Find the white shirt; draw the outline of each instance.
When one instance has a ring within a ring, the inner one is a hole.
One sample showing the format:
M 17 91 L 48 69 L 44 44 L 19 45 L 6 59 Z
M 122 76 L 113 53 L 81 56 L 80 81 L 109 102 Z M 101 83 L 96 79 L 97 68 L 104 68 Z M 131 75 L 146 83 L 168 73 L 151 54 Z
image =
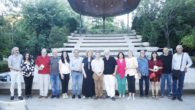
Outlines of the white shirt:
M 125 73 L 126 75 L 135 76 L 133 75 L 137 74 L 138 63 L 136 58 L 134 57 L 130 58 L 126 58 L 125 61 L 126 59 L 126 68 L 127 68 Z
M 183 71 L 184 71 L 185 67 L 188 68 L 192 65 L 192 61 L 190 57 L 187 53 L 183 53 L 183 59 L 181 69 L 180 68 L 182 58 L 182 54 L 175 53 L 173 56 L 172 63 L 172 69 Z
M 60 66 L 61 64 L 60 73 L 65 74 L 70 74 L 71 70 L 70 69 L 70 64 L 68 62 L 62 63 L 62 61 L 60 59 L 59 62 Z
M 105 71 L 104 70 L 104 61 L 102 59 L 96 60 L 98 59 L 93 59 L 95 60 L 92 60 L 91 64 L 93 72 L 98 73 Z

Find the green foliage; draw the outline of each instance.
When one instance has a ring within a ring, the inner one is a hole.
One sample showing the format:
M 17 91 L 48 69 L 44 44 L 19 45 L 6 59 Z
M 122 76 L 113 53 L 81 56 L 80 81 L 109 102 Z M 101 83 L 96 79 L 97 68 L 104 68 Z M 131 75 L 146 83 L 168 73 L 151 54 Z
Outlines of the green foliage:
M 195 25 L 194 18 L 195 20 L 195 10 L 194 12 L 195 6 L 195 1 L 193 0 L 165 0 L 167 1 L 161 0 L 142 0 L 137 10 L 137 12 L 135 16 L 133 21 L 132 28 L 136 30 L 139 34 L 143 35 L 143 39 L 144 41 L 148 41 L 153 45 L 161 47 L 167 46 L 172 47 L 174 47 L 180 43 L 181 39 L 185 36 L 190 34 Z
M 185 46 L 191 49 L 195 49 L 195 31 L 191 34 L 187 35 L 182 38 L 181 43 Z
M 0 61 L 0 73 L 9 71 L 8 65 L 7 61 Z

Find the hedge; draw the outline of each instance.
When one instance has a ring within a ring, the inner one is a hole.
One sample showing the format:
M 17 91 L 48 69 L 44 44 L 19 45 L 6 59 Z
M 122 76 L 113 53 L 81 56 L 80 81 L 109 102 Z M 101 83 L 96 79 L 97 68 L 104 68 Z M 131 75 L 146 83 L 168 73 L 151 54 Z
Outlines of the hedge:
M 9 71 L 8 64 L 8 62 L 6 61 L 0 61 L 0 73 L 6 72 Z

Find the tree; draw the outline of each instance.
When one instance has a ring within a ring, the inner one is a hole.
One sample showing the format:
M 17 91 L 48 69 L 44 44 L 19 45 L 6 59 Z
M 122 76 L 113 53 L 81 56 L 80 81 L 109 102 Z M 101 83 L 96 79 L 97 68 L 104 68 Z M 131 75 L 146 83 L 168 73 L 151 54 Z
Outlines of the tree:
M 51 37 L 55 37 L 55 35 L 50 35 L 52 31 L 53 27 L 57 27 L 61 28 L 65 26 L 67 27 L 68 32 L 73 32 L 76 28 L 78 24 L 76 20 L 72 17 L 70 17 L 69 13 L 66 12 L 65 7 L 58 2 L 59 1 L 51 0 L 39 0 L 32 3 L 30 2 L 24 5 L 22 11 L 23 19 L 25 24 L 26 30 L 27 31 L 30 33 L 33 41 L 29 41 L 33 44 L 34 49 L 33 53 L 36 55 L 40 52 L 41 48 L 50 47 L 50 41 Z M 55 42 L 65 41 L 65 36 L 63 36 L 61 40 L 59 39 Z

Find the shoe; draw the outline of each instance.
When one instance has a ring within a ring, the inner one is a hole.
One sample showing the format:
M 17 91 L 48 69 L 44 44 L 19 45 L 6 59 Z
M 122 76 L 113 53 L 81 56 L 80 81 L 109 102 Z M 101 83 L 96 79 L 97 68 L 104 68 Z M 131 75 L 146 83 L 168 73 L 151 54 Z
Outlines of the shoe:
M 57 96 L 52 95 L 51 97 L 52 99 L 56 97 Z
M 46 99 L 50 96 L 46 96 L 43 98 L 47 98 Z
M 72 99 L 75 99 L 75 95 L 74 96 L 73 94 Z
M 125 95 L 122 95 L 122 98 L 125 98 Z
M 116 100 L 115 97 L 112 97 L 111 100 L 114 101 Z
M 23 100 L 23 97 L 21 96 L 18 97 L 19 100 Z
M 119 98 L 122 98 L 122 95 L 120 93 Z
M 128 96 L 127 100 L 130 100 L 131 98 L 131 96 Z
M 180 97 L 177 98 L 177 99 L 182 102 L 184 100 Z
M 63 99 L 67 99 L 68 97 L 67 93 L 64 93 L 63 95 Z
M 59 99 L 60 97 L 60 95 L 57 95 L 56 98 Z
M 43 98 L 43 96 L 39 96 L 39 99 Z
M 78 95 L 78 98 L 81 99 L 81 95 Z
M 96 97 L 93 99 L 97 100 L 98 98 L 98 96 L 94 96 Z
M 133 102 L 135 99 L 134 95 L 132 98 Z
M 172 97 L 172 100 L 176 100 L 176 97 Z
M 107 98 L 111 98 L 108 96 L 104 97 Z
M 14 100 L 14 96 L 12 96 L 11 95 L 10 100 Z
M 160 98 L 164 98 L 164 95 L 161 95 Z

